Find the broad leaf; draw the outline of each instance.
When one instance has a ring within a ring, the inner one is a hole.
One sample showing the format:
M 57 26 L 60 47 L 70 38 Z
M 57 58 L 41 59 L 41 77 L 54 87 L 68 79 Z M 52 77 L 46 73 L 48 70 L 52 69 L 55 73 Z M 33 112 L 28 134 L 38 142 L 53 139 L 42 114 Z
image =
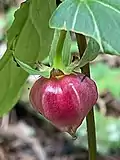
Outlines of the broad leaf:
M 0 98 L 0 116 L 10 110 L 17 101 L 21 90 L 28 76 L 28 73 L 23 70 L 22 68 L 18 67 L 17 66 L 15 62 L 14 62 L 11 57 L 4 67 L 0 72 L 0 84 L 3 84 L 1 85 Z M 39 37 L 30 20 L 31 19 L 28 19 L 20 35 L 15 48 L 15 55 L 21 59 L 19 60 L 26 62 L 24 63 L 30 62 L 31 64 L 35 61 L 39 51 Z M 31 40 L 30 38 L 31 36 Z M 34 44 L 34 48 L 33 46 Z M 24 15 L 24 12 L 23 13 Z M 26 47 L 27 46 L 29 47 Z M 7 55 L 7 52 L 6 53 Z
M 8 29 L 7 36 L 8 41 L 7 48 L 8 48 L 6 52 L 3 56 L 0 61 L 0 72 L 6 64 L 11 57 L 12 55 L 11 47 L 13 49 L 19 35 L 22 29 L 23 28 L 25 23 L 28 16 L 29 8 L 29 2 L 25 2 L 27 3 L 23 3 L 21 6 L 21 10 L 20 8 L 16 13 L 15 11 L 15 20 L 13 24 L 9 30 Z
M 101 51 L 112 54 L 119 54 L 120 52 L 119 38 L 120 36 L 120 1 L 118 0 L 84 0 L 86 1 L 80 0 L 66 0 L 62 2 L 62 3 L 56 10 L 53 14 L 50 21 L 50 25 L 52 28 L 56 28 L 74 31 L 75 32 L 83 34 L 87 36 L 91 37 L 97 41 L 100 46 Z
M 40 53 L 38 59 L 39 60 L 41 61 L 42 58 L 42 60 L 44 59 L 48 56 L 50 49 L 51 43 L 53 38 L 54 30 L 50 28 L 49 27 L 49 20 L 52 14 L 56 7 L 56 3 L 55 2 L 57 1 L 53 0 L 52 1 L 48 0 L 32 0 L 32 4 L 30 10 L 30 15 L 33 23 L 39 35 L 40 39 Z
M 8 31 L 7 34 L 8 46 L 12 46 L 11 45 L 15 39 L 15 37 L 19 36 L 19 35 L 23 28 L 25 24 L 28 17 L 29 11 L 29 1 L 25 2 L 27 3 L 22 3 L 21 6 L 21 8 L 15 12 L 15 19 L 12 26 L 11 27 Z
M 21 68 L 16 65 L 12 58 L 12 52 L 14 52 L 15 57 L 16 57 L 22 62 L 27 64 L 31 64 L 31 68 L 33 66 L 38 59 L 39 56 L 39 61 L 42 61 L 44 56 L 43 55 L 45 50 L 42 52 L 40 52 L 40 39 L 44 39 L 45 38 L 43 34 L 40 36 L 37 29 L 36 30 L 36 25 L 34 25 L 33 18 L 31 21 L 31 11 L 30 13 L 31 4 L 29 0 L 22 4 L 20 9 L 16 12 L 15 17 L 15 19 L 12 26 L 8 32 L 8 42 L 7 46 L 8 46 L 6 53 L 0 61 L 0 82 L 1 86 L 0 95 L 0 116 L 9 111 L 14 105 L 17 101 L 19 97 L 22 90 L 24 84 L 29 75 L 28 73 Z M 43 27 L 42 26 L 46 27 L 46 25 L 48 26 L 48 22 L 40 25 L 42 31 Z M 46 38 L 46 46 L 50 46 L 50 40 L 47 41 L 47 36 Z M 47 29 L 46 31 L 46 35 L 48 34 L 49 36 L 49 32 L 51 32 L 48 27 L 48 31 Z M 42 16 L 43 14 L 43 10 L 38 13 L 42 12 L 41 13 Z M 44 3 L 47 5 L 46 0 Z M 50 3 L 52 6 L 52 0 Z M 41 1 L 42 3 L 42 0 L 38 0 Z M 38 21 L 38 19 L 35 20 Z

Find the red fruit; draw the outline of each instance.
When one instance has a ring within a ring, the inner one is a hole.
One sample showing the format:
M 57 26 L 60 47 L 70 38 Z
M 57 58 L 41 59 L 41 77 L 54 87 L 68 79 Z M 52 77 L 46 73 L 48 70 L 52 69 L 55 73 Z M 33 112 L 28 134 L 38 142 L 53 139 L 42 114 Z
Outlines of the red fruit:
M 76 75 L 73 74 L 69 75 L 65 75 L 58 77 L 53 77 L 49 79 L 43 78 L 43 77 L 37 80 L 34 84 L 30 92 L 30 100 L 34 108 L 39 112 L 46 118 L 52 122 L 56 127 L 63 131 L 67 131 L 71 134 L 75 132 L 78 127 L 82 122 L 85 117 L 91 109 L 96 102 L 98 97 L 98 94 L 95 82 L 86 76 L 82 74 L 78 74 Z

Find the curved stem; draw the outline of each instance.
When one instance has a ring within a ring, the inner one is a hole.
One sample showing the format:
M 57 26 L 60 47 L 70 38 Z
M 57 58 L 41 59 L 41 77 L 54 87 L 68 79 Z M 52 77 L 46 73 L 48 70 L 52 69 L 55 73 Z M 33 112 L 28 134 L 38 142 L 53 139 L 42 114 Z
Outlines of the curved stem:
M 68 33 L 64 30 L 61 30 L 59 38 L 57 45 L 56 52 L 53 63 L 53 67 L 57 68 L 58 69 L 63 67 L 62 58 L 62 53 L 64 42 L 66 37 L 66 33 Z
M 95 127 L 94 112 L 93 107 L 90 112 L 88 114 L 86 118 L 87 128 L 88 138 L 89 154 L 89 160 L 96 160 L 96 136 Z M 77 41 L 80 55 L 81 58 L 87 46 L 87 44 L 85 36 L 80 34 L 76 34 Z M 82 73 L 83 73 L 89 77 L 90 77 L 90 70 L 89 63 L 87 64 L 81 68 Z

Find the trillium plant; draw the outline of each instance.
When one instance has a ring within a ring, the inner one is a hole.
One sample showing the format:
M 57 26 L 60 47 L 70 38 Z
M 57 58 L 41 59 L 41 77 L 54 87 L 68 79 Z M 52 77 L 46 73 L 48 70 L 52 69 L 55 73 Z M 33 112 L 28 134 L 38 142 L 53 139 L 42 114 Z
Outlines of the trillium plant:
M 15 12 L 15 18 L 13 23 L 7 34 L 7 49 L 0 61 L 0 82 L 2 85 L 0 91 L 0 115 L 2 116 L 10 110 L 19 99 L 22 89 L 29 75 L 39 75 L 39 79 L 34 83 L 30 91 L 29 98 L 34 109 L 47 119 L 55 126 L 62 131 L 67 132 L 72 136 L 75 137 L 75 133 L 77 129 L 81 124 L 86 116 L 88 138 L 89 154 L 89 160 L 96 160 L 96 142 L 95 127 L 93 107 L 96 103 L 98 96 L 97 87 L 95 83 L 90 77 L 90 71 L 89 62 L 95 59 L 100 54 L 107 54 L 120 55 L 120 46 L 119 42 L 120 36 L 120 0 L 62 0 L 64 1 L 56 0 L 28 0 L 20 5 L 22 6 Z M 71 35 L 75 35 L 78 48 L 78 56 L 74 58 L 71 53 L 71 46 L 72 42 Z

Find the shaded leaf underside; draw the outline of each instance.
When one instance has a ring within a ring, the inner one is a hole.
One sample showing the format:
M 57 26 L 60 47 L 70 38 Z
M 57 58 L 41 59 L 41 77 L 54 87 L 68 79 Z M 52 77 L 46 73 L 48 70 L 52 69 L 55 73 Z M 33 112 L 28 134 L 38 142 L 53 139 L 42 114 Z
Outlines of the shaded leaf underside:
M 81 33 L 94 39 L 99 43 L 101 50 L 101 51 L 112 54 L 119 54 L 120 52 L 120 46 L 118 42 L 120 35 L 120 1 L 118 0 L 85 0 L 87 1 L 79 0 L 65 0 L 56 10 L 53 15 L 50 21 L 50 25 L 52 28 L 56 28 L 74 31 L 74 32 Z

